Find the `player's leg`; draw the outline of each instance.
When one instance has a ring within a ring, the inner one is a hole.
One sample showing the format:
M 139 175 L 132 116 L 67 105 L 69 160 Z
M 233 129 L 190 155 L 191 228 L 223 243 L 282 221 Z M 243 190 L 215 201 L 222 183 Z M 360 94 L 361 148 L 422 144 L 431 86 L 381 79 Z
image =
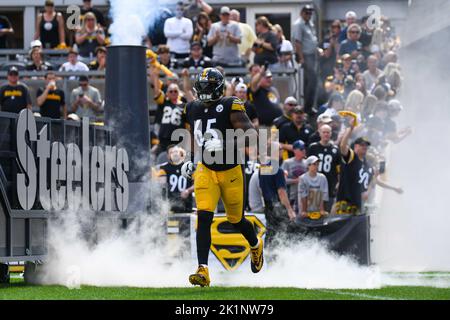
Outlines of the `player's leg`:
M 197 230 L 196 237 L 197 255 L 199 267 L 196 272 L 189 277 L 189 280 L 193 285 L 208 286 L 210 282 L 209 274 L 207 266 L 208 262 L 208 257 L 211 244 L 211 226 L 215 209 L 217 205 L 220 195 L 220 190 L 217 179 L 214 172 L 213 172 L 201 164 L 199 164 L 194 175 L 194 190 L 196 198 L 198 219 L 197 220 Z
M 257 236 L 253 225 L 249 220 L 245 218 L 244 212 L 245 196 L 245 175 L 243 171 L 243 167 L 240 165 L 228 170 L 218 173 L 219 177 L 219 183 L 221 194 L 228 220 L 234 227 L 238 229 L 248 242 L 251 248 L 252 266 L 252 271 L 256 273 L 261 270 L 263 263 L 263 242 L 261 238 Z

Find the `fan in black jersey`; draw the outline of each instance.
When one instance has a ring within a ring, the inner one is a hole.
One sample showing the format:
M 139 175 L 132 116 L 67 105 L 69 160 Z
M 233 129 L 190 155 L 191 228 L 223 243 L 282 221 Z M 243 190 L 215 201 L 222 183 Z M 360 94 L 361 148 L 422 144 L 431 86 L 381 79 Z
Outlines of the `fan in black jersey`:
M 168 151 L 168 157 L 169 161 L 160 165 L 157 171 L 158 177 L 163 178 L 159 181 L 165 186 L 165 193 L 170 203 L 171 212 L 180 213 L 192 212 L 193 204 L 192 194 L 194 190 L 192 180 L 186 178 L 182 175 L 181 170 L 185 156 L 185 152 L 181 147 L 175 146 L 169 146 Z
M 355 116 L 350 118 L 350 127 L 346 129 L 340 144 L 341 158 L 341 166 L 338 191 L 335 204 L 332 211 L 338 214 L 356 214 L 361 212 L 362 202 L 362 188 L 359 182 L 360 178 L 359 174 L 362 167 L 364 158 L 370 145 L 369 141 L 362 137 L 356 139 L 353 144 L 353 148 L 348 147 L 348 141 L 353 131 L 354 125 L 356 122 L 356 114 Z
M 261 237 L 257 236 L 253 224 L 244 216 L 245 178 L 243 167 L 235 156 L 228 160 L 226 156 L 233 148 L 233 155 L 237 154 L 236 142 L 230 145 L 229 141 L 224 141 L 227 135 L 227 130 L 241 129 L 247 134 L 251 134 L 253 138 L 257 139 L 257 134 L 245 111 L 244 103 L 237 97 L 224 97 L 225 80 L 222 74 L 215 68 L 206 68 L 198 75 L 194 85 L 198 99 L 185 105 L 184 114 L 191 131 L 191 143 L 196 145 L 191 147 L 191 151 L 199 150 L 203 158 L 194 165 L 195 156 L 191 154 L 191 161 L 186 161 L 182 168 L 183 175 L 194 179 L 194 188 L 195 192 L 198 218 L 196 239 L 197 255 L 199 266 L 196 272 L 189 277 L 189 281 L 194 285 L 209 286 L 210 282 L 209 273 L 207 265 L 209 252 L 211 245 L 211 225 L 218 202 L 221 197 L 224 205 L 228 221 L 243 235 L 250 245 L 251 268 L 254 273 L 259 272 L 263 265 L 263 242 Z
M 319 130 L 320 141 L 311 144 L 308 148 L 307 152 L 308 156 L 317 156 L 320 160 L 318 171 L 326 176 L 328 183 L 328 190 L 329 200 L 325 204 L 325 211 L 330 212 L 336 196 L 336 189 L 338 178 L 341 156 L 338 146 L 331 142 L 332 130 L 330 126 L 324 123 Z
M 152 150 L 156 156 L 160 153 L 167 150 L 168 145 L 175 143 L 171 141 L 172 133 L 177 129 L 185 127 L 182 120 L 182 116 L 184 105 L 180 98 L 180 90 L 177 84 L 173 83 L 169 85 L 165 94 L 160 88 L 158 71 L 154 70 L 152 73 L 152 79 L 154 87 L 154 98 L 157 104 L 155 123 L 159 125 L 159 129 L 158 134 L 159 144 Z

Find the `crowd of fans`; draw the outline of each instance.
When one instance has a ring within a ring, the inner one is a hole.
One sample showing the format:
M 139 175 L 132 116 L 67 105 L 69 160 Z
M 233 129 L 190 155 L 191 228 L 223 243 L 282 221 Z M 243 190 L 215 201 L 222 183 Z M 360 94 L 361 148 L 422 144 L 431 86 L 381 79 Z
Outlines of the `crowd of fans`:
M 247 211 L 262 212 L 266 209 L 287 211 L 286 218 L 291 220 L 297 217 L 317 219 L 331 213 L 361 213 L 373 195 L 375 184 L 402 193 L 401 188 L 391 186 L 379 177 L 385 171 L 384 151 L 389 142 L 398 143 L 412 132 L 410 128 L 398 128 L 396 118 L 403 108 L 396 97 L 401 87 L 401 72 L 397 55 L 399 40 L 388 18 L 383 17 L 377 26 L 369 26 L 366 17 L 359 18 L 353 11 L 347 12 L 343 20 L 332 21 L 325 33 L 323 41 L 319 42 L 313 21 L 314 7 L 305 5 L 291 29 L 292 40 L 286 39 L 280 25 L 272 25 L 267 16 L 258 17 L 254 27 L 240 21 L 239 11 L 224 6 L 217 12 L 219 19 L 215 21 L 215 10 L 203 0 L 196 0 L 195 5 L 187 8 L 182 2 L 177 4 L 173 15 L 166 15 L 163 21 L 156 22 L 152 33 L 143 42 L 156 51 L 159 64 L 167 68 L 166 76 L 161 78 L 161 69 L 154 60 L 149 63 L 150 85 L 153 89 L 157 112 L 151 132 L 155 171 L 160 177 L 172 202 L 174 212 L 190 212 L 195 205 L 192 186 L 179 172 L 186 151 L 172 145 L 171 132 L 184 126 L 181 115 L 185 103 L 195 99 L 195 92 L 192 88 L 192 74 L 214 65 L 224 74 L 228 67 L 247 67 L 248 73 L 246 77 L 227 78 L 225 94 L 237 96 L 245 102 L 246 112 L 256 128 L 275 128 L 279 130 L 280 168 L 277 174 L 268 176 L 259 174 L 269 164 L 247 157 L 245 165 L 247 184 Z M 82 11 L 84 22 L 82 28 L 76 32 L 74 44 L 69 51 L 67 61 L 57 68 L 43 59 L 42 48 L 66 48 L 62 16 L 55 11 L 53 1 L 47 0 L 44 11 L 38 18 L 38 25 L 26 69 L 46 71 L 46 86 L 37 91 L 37 100 L 41 115 L 57 118 L 101 117 L 103 105 L 99 90 L 89 84 L 89 77 L 75 75 L 78 71 L 105 70 L 108 39 L 104 16 L 86 0 Z M 18 82 L 19 70 L 14 66 L 8 70 L 8 83 L 0 88 L 0 105 L 2 111 L 18 112 L 23 108 L 31 108 L 31 100 L 26 86 Z M 300 65 L 304 69 L 303 104 L 293 96 L 281 97 L 272 75 L 283 68 L 295 68 Z M 57 78 L 52 70 L 70 71 L 79 84 L 67 97 L 56 85 Z

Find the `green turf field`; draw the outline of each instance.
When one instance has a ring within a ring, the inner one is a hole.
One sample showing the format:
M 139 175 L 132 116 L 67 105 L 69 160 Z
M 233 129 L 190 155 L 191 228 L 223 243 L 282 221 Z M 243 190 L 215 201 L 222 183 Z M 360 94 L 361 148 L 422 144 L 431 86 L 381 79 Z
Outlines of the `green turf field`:
M 38 286 L 25 284 L 22 279 L 11 279 L 11 283 L 7 285 L 0 285 L 0 299 L 16 300 L 21 299 L 31 300 L 35 299 L 40 300 L 74 300 L 78 299 L 89 300 L 100 300 L 105 299 L 126 300 L 130 299 L 135 300 L 153 299 L 168 300 L 197 300 L 208 299 L 212 300 L 261 299 L 299 300 L 303 299 L 326 300 L 413 300 L 419 299 L 450 300 L 450 288 L 415 287 L 393 286 L 370 290 L 351 290 L 347 289 L 333 290 L 326 289 L 320 290 L 316 289 L 312 290 L 292 288 L 259 288 L 239 287 L 181 288 L 142 288 L 120 287 L 101 287 L 83 286 L 79 289 L 69 289 L 63 286 Z

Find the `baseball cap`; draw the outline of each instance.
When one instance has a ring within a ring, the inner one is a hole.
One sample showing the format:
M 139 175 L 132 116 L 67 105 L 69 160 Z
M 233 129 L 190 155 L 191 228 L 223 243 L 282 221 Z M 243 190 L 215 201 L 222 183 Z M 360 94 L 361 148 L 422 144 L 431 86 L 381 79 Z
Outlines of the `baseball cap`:
M 296 98 L 292 96 L 290 96 L 286 98 L 284 102 L 284 104 L 293 104 L 298 105 L 298 102 Z
M 195 41 L 191 43 L 190 47 L 191 49 L 195 47 L 199 47 L 202 48 L 201 43 L 197 41 Z
M 272 77 L 272 72 L 270 70 L 266 70 L 264 74 L 264 76 L 270 78 L 268 77 Z
M 308 4 L 304 6 L 303 7 L 301 11 L 301 12 L 308 11 L 314 11 L 314 7 L 312 5 Z
M 305 144 L 302 140 L 298 140 L 294 142 L 292 146 L 293 148 L 294 149 L 305 150 Z
M 332 117 L 329 114 L 323 113 L 319 115 L 317 119 L 317 123 L 329 123 L 333 121 Z
M 357 138 L 354 142 L 355 146 L 357 144 L 361 145 L 365 145 L 369 146 L 371 145 L 370 141 L 369 141 L 364 137 L 361 137 Z
M 317 162 L 321 160 L 317 157 L 318 156 L 313 155 L 309 156 L 306 160 L 306 165 L 308 166 Z
M 403 106 L 401 105 L 400 101 L 396 99 L 393 99 L 388 102 L 389 109 L 393 110 L 397 110 L 399 111 L 403 110 Z
M 342 60 L 345 60 L 351 58 L 351 55 L 347 53 L 342 55 Z
M 88 76 L 84 75 L 80 75 L 79 78 L 79 82 L 88 82 L 89 80 Z
M 222 6 L 224 7 L 221 7 L 220 12 L 220 14 L 230 14 L 230 8 L 226 6 Z
M 353 11 L 348 11 L 345 15 L 345 17 L 346 19 L 351 18 L 357 18 L 357 16 L 355 12 Z
M 8 70 L 8 75 L 14 74 L 18 75 L 19 73 L 19 71 L 17 67 L 15 66 L 11 66 Z
M 37 39 L 38 40 L 35 40 L 31 41 L 30 46 L 31 48 L 38 47 L 42 47 L 42 43 L 41 41 Z
M 243 91 L 247 92 L 247 86 L 243 83 L 238 83 L 235 88 L 236 91 Z

